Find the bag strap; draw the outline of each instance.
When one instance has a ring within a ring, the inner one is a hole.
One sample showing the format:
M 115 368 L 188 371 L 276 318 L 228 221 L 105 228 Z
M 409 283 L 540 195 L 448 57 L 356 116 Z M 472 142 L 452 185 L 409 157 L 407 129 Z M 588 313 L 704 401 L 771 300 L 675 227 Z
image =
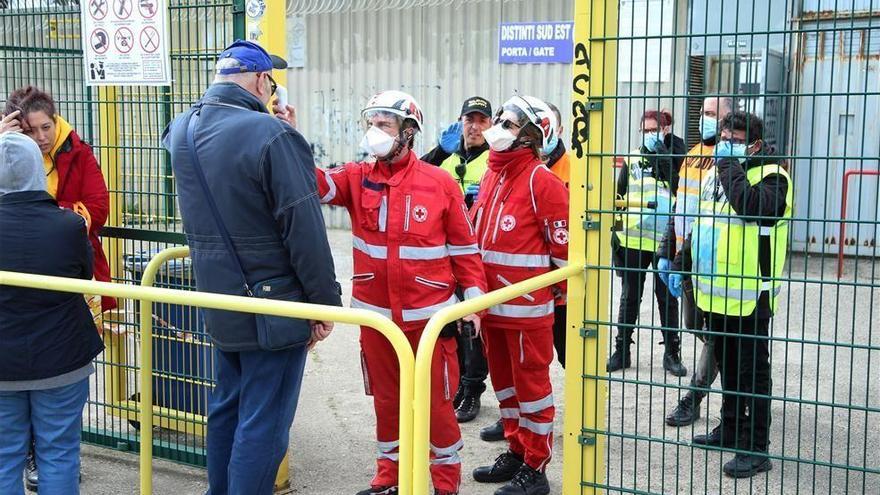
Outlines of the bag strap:
M 224 222 L 221 217 L 214 198 L 209 189 L 205 175 L 199 160 L 197 151 L 195 147 L 194 136 L 195 128 L 200 116 L 201 107 L 197 107 L 195 111 L 190 115 L 187 126 L 186 135 L 187 144 L 190 156 L 195 172 L 213 216 L 221 236 L 228 250 L 232 256 L 238 268 L 246 294 L 251 297 L 254 296 L 246 277 L 241 260 L 234 246 L 233 242 Z

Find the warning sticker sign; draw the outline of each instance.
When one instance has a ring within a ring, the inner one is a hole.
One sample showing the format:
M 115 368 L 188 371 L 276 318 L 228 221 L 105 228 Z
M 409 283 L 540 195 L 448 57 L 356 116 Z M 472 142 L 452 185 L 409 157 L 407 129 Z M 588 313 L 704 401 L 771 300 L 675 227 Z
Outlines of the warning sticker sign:
M 127 85 L 170 85 L 171 81 L 167 20 L 168 7 L 167 0 L 89 0 L 85 8 L 81 9 L 81 19 L 85 72 L 88 86 Z

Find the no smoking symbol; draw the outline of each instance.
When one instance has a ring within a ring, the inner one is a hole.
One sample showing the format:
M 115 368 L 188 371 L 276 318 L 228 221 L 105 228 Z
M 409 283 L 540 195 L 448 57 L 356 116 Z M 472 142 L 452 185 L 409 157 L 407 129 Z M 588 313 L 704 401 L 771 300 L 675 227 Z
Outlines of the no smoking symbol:
M 146 26 L 141 32 L 139 38 L 141 47 L 145 52 L 152 53 L 156 51 L 159 47 L 159 43 L 160 37 L 158 32 L 153 26 Z
M 123 27 L 118 30 L 115 35 L 114 38 L 115 45 L 118 51 L 122 53 L 126 53 L 130 52 L 133 47 L 132 45 L 133 41 L 133 33 L 127 28 Z

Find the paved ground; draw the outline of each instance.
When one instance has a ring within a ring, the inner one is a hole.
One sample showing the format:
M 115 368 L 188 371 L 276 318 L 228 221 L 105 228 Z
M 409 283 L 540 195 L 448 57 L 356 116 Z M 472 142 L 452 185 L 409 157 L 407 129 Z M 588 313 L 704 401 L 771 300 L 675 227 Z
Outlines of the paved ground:
M 676 402 L 679 391 L 662 385 L 686 385 L 688 381 L 665 375 L 661 366 L 662 350 L 646 330 L 639 333 L 635 367 L 613 377 L 627 379 L 628 384 L 612 383 L 609 389 L 608 412 L 609 441 L 606 477 L 611 493 L 623 493 L 613 488 L 625 487 L 629 493 L 844 493 L 880 493 L 880 459 L 873 449 L 880 444 L 880 384 L 876 378 L 880 351 L 784 342 L 786 338 L 822 342 L 834 341 L 878 348 L 878 339 L 871 328 L 880 328 L 880 311 L 874 310 L 880 297 L 878 270 L 862 259 L 858 267 L 848 266 L 849 281 L 857 269 L 859 283 L 875 285 L 867 288 L 842 287 L 838 289 L 816 283 L 789 283 L 775 325 L 772 352 L 774 388 L 772 454 L 792 459 L 801 458 L 810 463 L 775 461 L 773 472 L 737 483 L 720 475 L 720 464 L 731 455 L 694 449 L 687 444 L 693 434 L 707 431 L 717 423 L 719 399 L 714 395 L 703 408 L 703 418 L 693 427 L 680 430 L 664 426 L 663 416 Z M 291 436 L 292 493 L 346 495 L 365 487 L 372 473 L 374 452 L 372 404 L 363 393 L 356 328 L 341 326 L 327 342 L 316 348 L 308 365 L 299 412 Z M 137 457 L 94 447 L 85 447 L 83 494 L 117 494 L 137 492 Z M 467 475 L 476 465 L 493 459 L 504 447 L 478 440 L 478 429 L 496 419 L 495 398 L 485 395 L 485 410 L 474 423 L 463 425 L 465 474 L 461 494 L 491 494 L 494 487 L 476 486 Z M 205 493 L 204 472 L 161 461 L 155 461 L 154 493 L 161 495 L 192 495 Z M 792 263 L 792 278 L 831 282 L 833 263 L 824 259 L 796 257 Z M 548 471 L 554 494 L 561 493 L 561 454 L 562 370 L 555 364 L 551 371 L 557 395 L 557 456 Z M 332 230 L 331 238 L 345 295 L 350 295 L 350 233 Z M 692 369 L 695 353 L 693 336 L 684 336 L 684 361 Z M 867 474 L 828 467 L 848 463 L 875 471 Z M 641 320 L 658 324 L 646 297 Z M 830 403 L 855 405 L 858 409 L 830 407 Z M 621 439 L 620 433 L 640 439 Z M 615 300 L 621 290 L 615 285 Z M 797 403 L 797 396 L 809 402 Z M 650 283 L 644 294 L 651 294 Z

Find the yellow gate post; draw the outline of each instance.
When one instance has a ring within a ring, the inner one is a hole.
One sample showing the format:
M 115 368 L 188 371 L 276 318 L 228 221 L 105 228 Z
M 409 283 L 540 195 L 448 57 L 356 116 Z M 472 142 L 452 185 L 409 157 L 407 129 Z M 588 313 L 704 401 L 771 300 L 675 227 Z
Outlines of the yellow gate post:
M 282 0 L 253 0 L 245 3 L 246 33 L 247 40 L 257 42 L 270 53 L 287 58 L 286 28 L 286 2 Z M 286 453 L 280 464 L 275 483 L 275 492 L 284 490 L 290 487 L 289 460 L 289 454 Z M 286 70 L 279 71 L 275 70 L 273 74 L 274 81 L 283 86 L 287 87 L 287 75 Z
M 580 331 L 581 338 L 570 339 L 566 352 L 565 405 L 563 447 L 563 494 L 595 494 L 603 482 L 605 457 L 603 439 L 607 384 L 596 377 L 604 374 L 609 327 L 610 261 L 610 233 L 613 222 L 613 206 L 614 190 L 612 156 L 615 129 L 614 120 L 615 100 L 604 96 L 616 94 L 616 64 L 617 42 L 608 39 L 617 34 L 617 0 L 575 0 L 574 25 L 575 55 L 572 84 L 572 150 L 575 156 L 571 172 L 571 233 L 569 263 L 575 265 L 586 264 L 586 272 L 569 280 L 567 335 Z M 575 228 L 579 221 L 584 229 Z

